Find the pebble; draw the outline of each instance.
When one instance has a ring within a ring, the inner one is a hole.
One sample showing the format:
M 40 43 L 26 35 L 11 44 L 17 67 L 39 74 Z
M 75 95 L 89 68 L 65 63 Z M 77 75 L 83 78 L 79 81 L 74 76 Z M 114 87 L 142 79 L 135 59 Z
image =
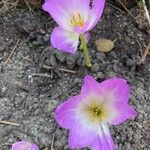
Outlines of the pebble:
M 100 67 L 98 63 L 96 63 L 92 65 L 91 70 L 94 72 L 98 72 L 100 68 Z
M 105 56 L 105 54 L 101 52 L 97 52 L 96 55 L 96 59 L 100 61 L 100 62 L 104 62 Z
M 49 34 L 45 34 L 43 38 L 44 42 L 49 42 L 50 40 L 50 35 Z

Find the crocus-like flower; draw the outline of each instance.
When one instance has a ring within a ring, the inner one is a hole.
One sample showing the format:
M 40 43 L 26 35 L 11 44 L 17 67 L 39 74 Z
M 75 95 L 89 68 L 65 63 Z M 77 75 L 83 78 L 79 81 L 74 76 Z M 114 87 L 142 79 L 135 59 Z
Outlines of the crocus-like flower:
M 117 125 L 123 122 L 129 118 L 135 116 L 136 114 L 135 110 L 128 104 L 129 96 L 129 87 L 125 80 L 120 78 L 114 78 L 103 81 L 105 82 L 99 83 L 90 76 L 86 75 L 84 79 L 84 83 L 82 87 L 80 95 L 75 96 L 70 98 L 70 99 L 58 106 L 55 112 L 55 118 L 59 125 L 64 128 L 69 129 L 69 148 L 71 149 L 78 148 L 82 148 L 87 146 L 94 150 L 114 150 L 115 146 L 112 140 L 109 130 L 109 125 Z
M 39 150 L 38 146 L 36 144 L 25 141 L 19 141 L 21 142 L 17 142 L 12 145 L 12 149 L 10 150 Z
M 79 41 L 79 37 L 81 34 L 84 35 L 91 29 L 96 25 L 102 14 L 105 2 L 105 0 L 56 0 L 45 0 L 45 2 L 43 5 L 43 9 L 49 13 L 57 23 L 60 27 L 55 27 L 52 33 L 51 38 L 51 43 L 53 47 L 68 53 L 75 53 L 75 50 L 76 52 Z

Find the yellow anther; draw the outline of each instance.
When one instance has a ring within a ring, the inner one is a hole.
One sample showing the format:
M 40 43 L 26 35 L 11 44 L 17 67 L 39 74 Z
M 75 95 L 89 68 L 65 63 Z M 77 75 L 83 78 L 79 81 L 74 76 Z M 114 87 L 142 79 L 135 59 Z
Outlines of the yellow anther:
M 91 107 L 91 112 L 94 116 L 98 116 L 98 118 L 101 114 L 101 109 L 98 107 L 93 107 L 92 109 Z
M 105 119 L 106 115 L 106 110 L 105 110 L 103 105 L 92 103 L 94 104 L 90 104 L 92 105 L 88 107 L 87 110 L 88 113 L 90 118 L 91 122 L 99 121 L 103 121 Z
M 75 12 L 71 19 L 70 18 L 70 23 L 74 26 L 79 26 L 79 27 L 83 26 L 84 22 L 84 21 L 81 16 L 79 12 Z

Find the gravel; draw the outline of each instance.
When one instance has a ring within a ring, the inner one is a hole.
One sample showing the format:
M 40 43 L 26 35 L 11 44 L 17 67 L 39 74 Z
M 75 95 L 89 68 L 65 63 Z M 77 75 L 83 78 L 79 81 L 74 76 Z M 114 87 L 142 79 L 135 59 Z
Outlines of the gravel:
M 99 82 L 111 77 L 121 77 L 127 80 L 131 88 L 130 104 L 135 108 L 139 115 L 135 119 L 131 119 L 118 126 L 111 126 L 111 132 L 116 145 L 116 149 L 121 150 L 149 150 L 149 129 L 150 125 L 149 120 L 149 115 L 150 79 L 150 62 L 147 58 L 144 65 L 140 65 L 139 62 L 141 55 L 142 47 L 146 45 L 148 37 L 143 31 L 139 30 L 130 16 L 115 9 L 109 5 L 107 5 L 101 21 L 91 32 L 91 39 L 88 45 L 92 59 L 93 65 L 90 69 L 85 67 L 82 51 L 78 51 L 73 55 L 63 53 L 51 47 L 49 40 L 50 38 L 50 34 L 56 25 L 48 15 L 39 10 L 32 15 L 28 12 L 21 8 L 11 13 L 6 11 L 6 12 L 0 15 L 0 27 L 0 66 L 1 70 L 0 77 L 0 119 L 9 121 L 19 123 L 20 127 L 5 125 L 0 125 L 0 150 L 9 150 L 12 143 L 21 140 L 31 141 L 37 143 L 41 149 L 48 148 L 49 150 L 53 141 L 54 143 L 54 150 L 68 150 L 67 139 L 68 141 L 68 132 L 57 125 L 54 119 L 54 111 L 57 105 L 70 97 L 79 93 L 83 81 L 83 77 L 87 74 L 94 76 Z M 95 41 L 100 38 L 104 38 L 113 40 L 117 39 L 113 51 L 106 53 L 99 52 L 96 50 Z M 5 60 L 7 59 L 16 43 L 18 37 L 22 38 L 20 42 L 8 63 L 4 65 Z M 76 74 L 66 73 L 58 70 L 59 67 L 76 71 Z M 55 68 L 52 70 L 43 69 L 43 64 L 49 65 Z M 33 76 L 33 74 L 46 74 L 52 77 Z M 54 142 L 52 139 L 54 135 Z

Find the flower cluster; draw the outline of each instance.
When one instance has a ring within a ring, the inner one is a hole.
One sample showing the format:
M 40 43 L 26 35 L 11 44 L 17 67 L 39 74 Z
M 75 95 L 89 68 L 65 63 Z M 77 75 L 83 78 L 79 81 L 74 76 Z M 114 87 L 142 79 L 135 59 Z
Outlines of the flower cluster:
M 82 148 L 87 146 L 94 150 L 114 150 L 115 148 L 113 141 L 111 137 L 109 129 L 109 125 L 117 125 L 123 122 L 129 118 L 136 116 L 135 110 L 128 104 L 129 96 L 129 87 L 125 80 L 120 78 L 114 78 L 103 81 L 105 82 L 99 83 L 90 76 L 86 75 L 84 79 L 84 83 L 82 87 L 81 92 L 79 95 L 71 97 L 71 98 L 57 107 L 55 114 L 55 118 L 59 125 L 64 128 L 69 129 L 69 145 L 70 149 L 78 148 Z

